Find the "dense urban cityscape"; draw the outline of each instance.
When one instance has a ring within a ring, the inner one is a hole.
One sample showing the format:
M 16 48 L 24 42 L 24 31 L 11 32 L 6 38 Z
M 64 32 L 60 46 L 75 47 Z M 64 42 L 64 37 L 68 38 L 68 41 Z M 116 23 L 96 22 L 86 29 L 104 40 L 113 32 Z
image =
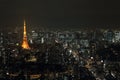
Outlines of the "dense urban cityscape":
M 1 79 L 14 80 L 119 80 L 120 78 L 120 69 L 119 71 L 120 65 L 119 60 L 120 54 L 119 46 L 120 40 L 120 31 L 118 30 L 103 29 L 89 30 L 68 31 L 42 31 L 34 30 L 27 32 L 26 25 L 27 25 L 24 20 L 23 36 L 18 32 L 17 31 L 9 32 L 1 32 L 0 35 L 0 62 L 1 60 L 0 69 L 0 77 Z
M 120 80 L 120 5 L 120 1 L 112 0 L 0 0 L 0 80 Z

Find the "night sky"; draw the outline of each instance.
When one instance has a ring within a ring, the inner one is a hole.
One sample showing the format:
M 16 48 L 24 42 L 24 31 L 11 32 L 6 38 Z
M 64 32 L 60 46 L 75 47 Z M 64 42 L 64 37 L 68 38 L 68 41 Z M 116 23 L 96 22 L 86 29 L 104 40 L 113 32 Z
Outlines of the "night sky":
M 56 27 L 56 26 L 69 25 L 74 25 L 78 26 L 82 24 L 98 25 L 105 24 L 120 24 L 120 2 L 115 0 L 0 0 L 0 27 L 2 26 L 6 26 L 10 27 L 23 24 L 23 19 L 25 18 L 29 25 L 44 25 Z

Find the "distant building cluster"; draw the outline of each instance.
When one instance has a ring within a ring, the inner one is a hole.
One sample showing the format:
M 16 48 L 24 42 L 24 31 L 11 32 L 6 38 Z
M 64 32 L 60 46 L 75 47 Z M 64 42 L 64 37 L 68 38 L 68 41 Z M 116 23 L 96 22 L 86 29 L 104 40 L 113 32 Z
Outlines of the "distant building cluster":
M 73 31 L 75 32 L 67 31 L 61 31 L 51 32 L 53 31 L 48 32 L 36 31 L 32 31 L 28 33 L 28 41 L 30 45 L 35 44 L 44 44 L 42 43 L 49 44 L 60 43 L 62 44 L 64 48 L 69 48 L 67 47 L 74 49 L 79 49 L 81 53 L 82 52 L 86 52 L 90 53 L 91 52 L 95 53 L 95 50 L 101 46 L 107 47 L 107 44 L 118 43 L 120 42 L 120 31 L 106 30 L 98 30 L 92 31 L 94 30 L 87 30 L 85 31 Z M 3 46 L 14 45 L 20 46 L 22 43 L 22 37 L 20 33 L 16 32 L 12 33 L 14 32 L 6 32 L 2 33 L 1 31 L 0 36 L 0 47 L 3 48 L 5 47 Z
M 47 44 L 62 43 L 64 48 L 68 48 L 67 47 L 75 49 L 80 49 L 81 52 L 86 52 L 84 51 L 91 52 L 87 50 L 91 48 L 93 49 L 97 49 L 95 48 L 100 47 L 99 44 L 103 44 L 104 48 L 107 44 L 118 43 L 120 42 L 120 31 L 106 30 L 94 30 L 96 31 L 91 30 L 87 30 L 85 31 L 73 31 L 75 32 L 67 31 L 58 31 L 54 32 L 50 31 L 51 32 L 36 31 L 32 31 L 28 33 L 28 40 L 29 44 L 41 44 L 45 43 Z M 1 31 L 0 36 L 0 47 L 6 46 L 9 45 L 16 45 L 20 46 L 22 43 L 22 37 L 20 33 L 16 32 L 12 33 L 14 32 L 6 32 L 2 33 Z M 94 52 L 96 50 L 90 50 Z
M 97 41 L 95 40 L 100 41 L 106 41 L 111 43 L 115 43 L 120 42 L 120 31 L 106 30 L 102 30 L 90 31 L 86 30 L 88 31 L 73 31 L 75 32 L 66 31 L 58 32 L 60 31 L 52 32 L 53 31 L 49 32 L 41 32 L 31 31 L 31 33 L 29 33 L 29 41 L 31 44 L 34 43 L 38 44 L 41 43 L 50 43 L 50 44 L 55 41 L 57 42 L 69 44 L 78 44 L 85 47 L 89 47 L 90 46 L 89 43 L 91 41 Z

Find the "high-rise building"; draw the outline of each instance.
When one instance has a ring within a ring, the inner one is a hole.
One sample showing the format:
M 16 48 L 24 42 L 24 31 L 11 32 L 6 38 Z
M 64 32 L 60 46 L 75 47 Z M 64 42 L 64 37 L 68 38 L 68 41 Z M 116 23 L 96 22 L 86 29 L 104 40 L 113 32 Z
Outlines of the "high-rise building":
M 24 19 L 24 26 L 23 37 L 22 48 L 25 49 L 30 49 L 27 38 L 27 34 L 26 27 L 26 23 Z

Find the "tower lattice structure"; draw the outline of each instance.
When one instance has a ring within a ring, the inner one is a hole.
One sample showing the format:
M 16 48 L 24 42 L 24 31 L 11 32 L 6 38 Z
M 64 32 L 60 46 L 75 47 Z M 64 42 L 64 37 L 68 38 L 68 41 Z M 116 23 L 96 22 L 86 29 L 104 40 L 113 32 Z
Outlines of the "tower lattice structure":
M 22 48 L 25 49 L 30 49 L 27 38 L 26 25 L 25 19 L 24 21 L 24 26 L 23 37 Z

